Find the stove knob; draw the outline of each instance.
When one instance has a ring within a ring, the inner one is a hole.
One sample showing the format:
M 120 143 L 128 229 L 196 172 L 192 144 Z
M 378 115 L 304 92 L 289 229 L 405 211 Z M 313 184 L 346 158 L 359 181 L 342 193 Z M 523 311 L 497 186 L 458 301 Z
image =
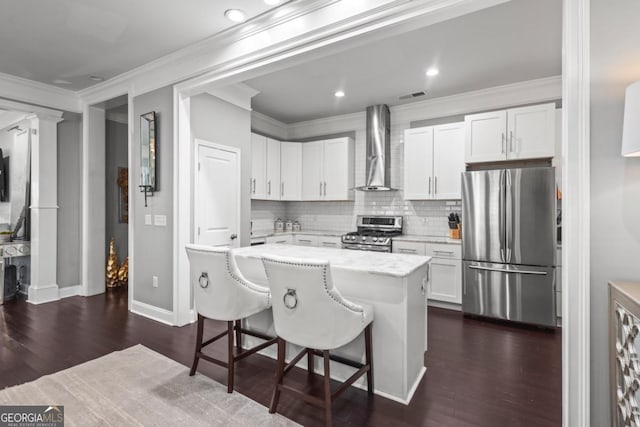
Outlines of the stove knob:
M 362 236 L 362 240 L 363 242 L 366 241 L 367 237 L 366 239 L 366 236 Z
M 351 236 L 351 240 L 356 240 L 356 237 L 355 236 Z
M 373 237 L 373 242 L 377 242 L 378 240 L 378 238 L 377 237 Z

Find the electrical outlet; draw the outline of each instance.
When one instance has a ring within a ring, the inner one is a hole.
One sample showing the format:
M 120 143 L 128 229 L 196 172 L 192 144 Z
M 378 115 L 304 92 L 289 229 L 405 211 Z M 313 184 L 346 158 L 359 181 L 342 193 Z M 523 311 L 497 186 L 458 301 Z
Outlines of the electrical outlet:
M 158 277 L 156 276 L 152 276 L 152 286 L 155 288 L 159 287 L 158 286 Z
M 150 214 L 146 214 L 144 218 L 146 219 L 144 221 L 145 225 L 152 225 L 152 216 Z
M 167 219 L 166 215 L 154 215 L 154 222 L 155 226 L 166 226 L 167 224 Z

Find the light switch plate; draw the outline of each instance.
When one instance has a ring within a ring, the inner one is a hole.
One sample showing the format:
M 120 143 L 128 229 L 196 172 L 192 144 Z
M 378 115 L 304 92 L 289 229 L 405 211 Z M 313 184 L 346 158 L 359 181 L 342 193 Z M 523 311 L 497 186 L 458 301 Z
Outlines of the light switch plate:
M 167 219 L 166 215 L 154 215 L 154 224 L 157 226 L 166 226 L 167 224 Z
M 145 222 L 144 220 L 145 225 L 152 225 L 152 216 L 150 214 L 146 214 L 145 217 Z

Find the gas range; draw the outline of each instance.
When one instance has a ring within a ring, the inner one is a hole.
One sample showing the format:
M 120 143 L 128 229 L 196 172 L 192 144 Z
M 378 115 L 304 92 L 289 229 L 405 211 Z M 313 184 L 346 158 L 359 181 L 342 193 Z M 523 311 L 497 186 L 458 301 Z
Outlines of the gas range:
M 357 217 L 357 227 L 358 231 L 344 234 L 341 238 L 343 249 L 362 250 L 385 252 L 391 252 L 392 244 L 392 237 L 402 234 L 402 216 L 367 216 L 361 215 Z

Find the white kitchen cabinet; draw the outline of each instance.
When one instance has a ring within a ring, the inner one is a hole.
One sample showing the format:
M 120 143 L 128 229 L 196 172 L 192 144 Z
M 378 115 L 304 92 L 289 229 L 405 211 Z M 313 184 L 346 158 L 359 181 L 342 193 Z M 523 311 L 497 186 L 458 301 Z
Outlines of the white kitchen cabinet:
M 296 234 L 294 239 L 295 243 L 295 244 L 303 246 L 316 246 L 317 248 L 319 239 L 317 235 L 301 234 Z
M 555 153 L 555 116 L 555 103 L 544 104 L 470 115 L 465 116 L 465 163 L 471 163 L 542 158 L 552 158 Z
M 426 254 L 432 257 L 431 266 L 430 282 L 428 288 L 427 295 L 427 299 L 456 304 L 462 304 L 461 294 L 462 284 L 461 251 L 461 247 L 457 245 L 426 243 Z
M 392 252 L 395 253 L 407 254 L 422 255 L 426 255 L 426 250 L 425 243 L 405 241 L 392 240 Z
M 302 200 L 353 200 L 354 174 L 354 143 L 353 139 L 345 137 L 311 142 L 302 144 Z
M 266 200 L 280 200 L 281 182 L 281 175 L 280 171 L 281 161 L 281 142 L 267 137 L 266 183 L 267 187 L 266 194 Z
M 295 142 L 281 142 L 280 148 L 281 152 L 280 171 L 280 181 L 281 179 L 280 192 L 281 200 L 302 200 L 302 144 Z
M 342 246 L 341 238 L 338 236 L 318 236 L 318 246 L 321 247 L 337 248 L 341 248 Z
M 410 129 L 405 130 L 404 149 L 404 198 L 408 200 L 444 200 L 461 199 L 461 175 L 464 170 L 464 122 L 429 127 Z
M 267 137 L 252 133 L 251 138 L 252 175 L 251 180 L 251 195 L 252 199 L 266 199 L 266 175 L 267 153 Z
M 286 234 L 288 235 L 279 235 L 269 236 L 265 239 L 267 244 L 275 243 L 280 244 L 293 244 L 294 242 L 293 236 L 290 234 Z

